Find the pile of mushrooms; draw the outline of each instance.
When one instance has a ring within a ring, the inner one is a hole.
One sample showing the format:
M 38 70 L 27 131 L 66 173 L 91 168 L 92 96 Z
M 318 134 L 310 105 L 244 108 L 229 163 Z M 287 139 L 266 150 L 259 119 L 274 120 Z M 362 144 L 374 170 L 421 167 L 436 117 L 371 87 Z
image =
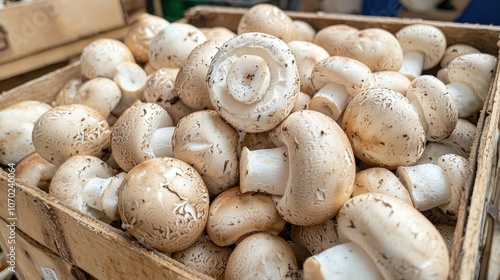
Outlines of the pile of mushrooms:
M 482 108 L 497 61 L 495 57 L 470 48 L 452 58 L 447 49 L 446 38 L 438 28 L 422 24 L 409 25 L 394 34 L 375 28 L 360 30 L 344 25 L 335 25 L 316 31 L 308 23 L 295 21 L 277 7 L 260 3 L 247 11 L 234 32 L 224 28 L 199 28 L 186 23 L 172 23 L 148 14 L 138 14 L 124 42 L 111 39 L 99 39 L 88 45 L 81 54 L 81 78 L 69 81 L 50 105 L 33 101 L 19 103 L 0 111 L 0 160 L 2 164 L 17 163 L 19 179 L 44 189 L 62 204 L 107 223 L 118 224 L 148 248 L 167 254 L 190 267 L 218 279 L 274 278 L 279 279 L 324 279 L 340 275 L 357 279 L 373 278 L 444 279 L 448 278 L 449 244 L 425 212 L 435 209 L 453 226 L 468 173 L 468 158 L 475 131 L 473 117 Z M 17 126 L 6 127 L 1 120 L 16 114 Z M 428 71 L 440 64 L 444 67 L 438 78 Z M 37 175 L 30 179 L 24 170 L 37 170 Z

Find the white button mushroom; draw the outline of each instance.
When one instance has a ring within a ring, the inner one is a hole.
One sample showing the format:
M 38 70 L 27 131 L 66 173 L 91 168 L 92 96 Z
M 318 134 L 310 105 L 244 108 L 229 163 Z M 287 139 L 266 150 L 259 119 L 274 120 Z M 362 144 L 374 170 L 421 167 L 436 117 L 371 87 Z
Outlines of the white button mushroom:
M 215 40 L 217 41 L 224 42 L 236 36 L 237 34 L 229 29 L 225 27 L 221 26 L 216 26 L 212 27 L 201 27 L 199 28 L 203 33 L 206 36 L 207 40 Z
M 111 130 L 107 122 L 98 111 L 87 106 L 78 104 L 56 106 L 42 115 L 35 124 L 33 129 L 32 136 L 33 144 L 37 152 L 44 158 L 53 164 L 60 165 L 69 158 L 76 155 L 89 155 L 101 158 L 108 154 L 111 147 Z
M 196 242 L 205 228 L 209 211 L 209 195 L 206 186 L 198 173 L 189 165 L 178 159 L 166 157 L 150 159 L 139 164 L 129 171 L 119 191 L 118 204 L 119 213 L 125 229 L 139 241 L 164 253 L 169 253 L 184 250 Z
M 289 115 L 298 97 L 300 87 L 299 82 L 299 74 L 295 58 L 287 44 L 278 38 L 262 33 L 244 33 L 229 40 L 222 46 L 213 59 L 207 77 L 210 99 L 216 111 L 228 122 L 238 130 L 253 133 L 267 131 L 275 127 Z
M 42 158 L 39 154 L 35 152 L 21 160 L 16 166 L 15 170 L 16 180 L 22 180 L 30 186 L 37 187 L 46 192 L 48 192 L 50 183 L 52 178 L 57 170 L 58 166 L 53 164 Z
M 393 71 L 378 71 L 372 73 L 373 79 L 373 84 L 370 86 L 373 88 L 389 88 L 394 90 L 400 93 L 405 96 L 408 88 L 409 88 L 411 81 L 404 75 L 399 72 Z
M 364 64 L 354 59 L 342 56 L 332 56 L 318 62 L 312 70 L 311 79 L 314 90 L 312 98 L 308 105 L 308 109 L 317 111 L 325 114 L 334 120 L 338 119 L 345 109 L 351 98 L 364 89 L 370 87 L 373 83 L 373 78 L 371 70 Z
M 227 189 L 237 184 L 239 179 L 239 168 L 237 150 L 239 135 L 235 129 L 224 121 L 216 111 L 210 110 L 205 110 L 192 113 L 180 120 L 175 129 L 172 138 L 173 156 L 187 163 L 193 167 L 198 171 L 206 184 L 210 194 L 218 194 Z
M 399 199 L 388 195 L 377 193 L 367 193 L 352 198 L 341 208 L 337 217 L 339 238 L 344 243 L 351 241 L 360 246 L 373 260 L 385 279 L 447 279 L 449 271 L 449 258 L 446 245 L 440 233 L 430 221 L 413 207 Z
M 304 246 L 313 256 L 322 252 L 333 246 L 340 244 L 337 233 L 337 226 L 335 222 L 331 219 L 330 219 L 322 223 L 308 226 L 291 225 L 290 237 L 293 242 L 299 245 Z
M 229 258 L 226 268 L 224 279 L 229 280 L 272 279 L 296 279 L 298 276 L 298 265 L 293 251 L 289 244 L 282 238 L 272 234 L 264 232 L 260 232 L 251 235 L 242 240 L 234 249 Z
M 448 154 L 441 156 L 438 160 L 438 164 L 443 170 L 450 185 L 451 193 L 450 202 L 442 205 L 438 206 L 441 211 L 450 217 L 455 220 L 457 219 L 461 200 L 462 194 L 465 188 L 466 181 L 469 173 L 468 166 L 468 160 L 458 155 L 452 154 Z
M 295 27 L 296 33 L 296 39 L 294 40 L 312 42 L 316 34 L 316 30 L 311 25 L 311 24 L 305 21 L 301 20 L 293 20 L 293 23 Z
M 97 77 L 104 77 L 112 79 L 115 73 L 115 69 L 118 64 L 125 62 L 135 62 L 134 56 L 125 44 L 115 39 L 107 38 L 101 38 L 93 41 L 83 49 L 80 58 L 80 64 L 82 75 L 88 79 L 91 79 Z
M 457 57 L 465 54 L 476 53 L 481 53 L 478 49 L 472 46 L 465 44 L 454 44 L 447 47 L 441 60 L 440 65 L 441 69 L 438 70 L 436 77 L 440 79 L 445 84 L 449 83 L 448 72 L 447 66 L 451 61 Z
M 279 213 L 290 223 L 304 226 L 321 223 L 333 217 L 341 206 L 351 195 L 354 183 L 355 169 L 354 156 L 349 141 L 337 123 L 322 113 L 309 110 L 303 110 L 291 114 L 275 129 L 271 133 L 271 138 L 278 148 L 260 151 L 250 151 L 244 147 L 240 160 L 240 188 L 242 192 L 257 191 L 275 194 L 274 199 Z M 257 157 L 253 156 L 254 152 L 258 152 Z M 259 157 L 263 153 L 269 155 Z
M 304 110 L 308 109 L 308 106 L 310 102 L 311 98 L 309 95 L 303 92 L 299 92 L 299 95 L 297 100 L 293 108 L 292 109 L 292 113 L 297 111 Z
M 219 246 L 226 246 L 234 244 L 250 234 L 259 231 L 272 233 L 276 235 L 282 231 L 285 226 L 285 222 L 281 217 L 275 208 L 274 203 L 270 195 L 261 193 L 241 193 L 238 187 L 232 187 L 221 193 L 214 199 L 210 205 L 209 215 L 206 227 L 206 231 L 212 241 Z
M 115 116 L 119 117 L 124 111 L 132 105 L 135 101 L 140 99 L 148 81 L 148 77 L 145 71 L 137 64 L 133 62 L 125 62 L 121 63 L 115 67 L 115 73 L 113 79 L 119 87 L 121 89 L 122 95 L 121 99 L 112 112 Z
M 107 119 L 112 110 L 118 105 L 122 97 L 122 93 L 119 86 L 115 82 L 110 79 L 102 77 L 96 77 L 85 82 L 79 87 L 76 94 L 72 100 L 66 100 L 66 104 L 80 104 L 88 106 L 97 110 L 103 117 Z
M 108 223 L 119 220 L 117 205 L 118 198 L 117 194 L 126 174 L 123 172 L 119 173 L 113 169 L 100 159 L 92 156 L 79 155 L 68 158 L 56 171 L 51 181 L 49 189 L 49 194 L 74 210 L 93 217 Z
M 325 27 L 318 31 L 312 42 L 328 51 L 331 56 L 343 56 L 343 49 L 342 44 L 353 34 L 359 31 L 357 28 L 348 25 L 342 24 L 336 24 Z
M 166 111 L 158 105 L 153 103 L 145 103 L 131 107 L 124 112 L 116 122 L 112 128 L 113 134 L 111 141 L 111 147 L 113 155 L 117 163 L 124 171 L 128 171 L 138 164 L 146 160 L 157 157 L 169 156 L 173 156 L 172 143 L 172 137 L 174 128 L 172 120 Z
M 403 63 L 399 71 L 411 80 L 418 76 L 422 73 L 422 70 L 428 70 L 439 64 L 440 61 L 445 52 L 447 41 L 445 35 L 439 28 L 425 24 L 410 24 L 397 31 L 395 35 L 399 42 L 403 51 Z
M 32 133 L 35 124 L 40 117 L 41 116 L 52 108 L 50 105 L 39 101 L 31 100 L 27 100 L 16 103 L 4 108 L 0 112 L 0 164 L 6 165 L 18 162 L 27 156 L 35 152 L 35 147 L 32 141 Z
M 421 157 L 426 143 L 424 130 L 418 116 L 407 99 L 399 93 L 390 89 L 375 88 L 362 91 L 352 99 L 344 113 L 342 126 L 351 144 L 355 155 L 361 160 L 373 166 L 384 167 L 390 169 L 394 169 L 402 165 L 412 165 Z

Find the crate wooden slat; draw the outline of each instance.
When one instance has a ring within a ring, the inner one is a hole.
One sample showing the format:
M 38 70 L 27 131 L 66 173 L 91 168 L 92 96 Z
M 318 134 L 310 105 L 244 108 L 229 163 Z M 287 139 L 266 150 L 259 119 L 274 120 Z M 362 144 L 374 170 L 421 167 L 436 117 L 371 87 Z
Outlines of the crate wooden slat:
M 42 191 L 20 183 L 17 187 L 16 199 L 18 216 L 17 227 L 18 232 L 29 240 L 29 244 L 36 244 L 42 247 L 40 252 L 49 252 L 71 266 L 73 270 L 83 271 L 99 279 L 209 279 L 158 252 L 148 250 L 134 240 L 126 233 L 94 219 L 78 214 L 58 202 Z M 478 120 L 476 138 L 469 160 L 470 175 L 462 201 L 456 229 L 451 259 L 450 279 L 474 279 L 482 272 L 478 270 L 485 265 L 480 261 L 488 235 L 483 233 L 487 218 L 485 200 L 498 183 L 498 177 L 491 165 L 498 160 L 498 149 L 499 88 L 496 80 L 492 85 L 488 100 Z M 498 56 L 498 40 L 500 33 L 500 27 L 391 18 L 328 14 L 320 14 L 289 12 L 291 18 L 305 20 L 318 30 L 332 24 L 348 24 L 359 28 L 380 27 L 393 32 L 408 24 L 423 22 L 437 26 L 446 34 L 449 43 L 468 42 L 481 50 Z M 78 62 L 43 77 L 20 86 L 0 96 L 0 109 L 23 99 L 34 99 L 49 102 L 68 80 L 80 76 Z M 198 6 L 187 11 L 184 21 L 200 27 L 225 26 L 234 31 L 245 9 L 204 6 Z M 0 197 L 7 197 L 7 174 L 0 170 Z M 0 217 L 5 222 L 7 218 L 7 206 L 0 202 Z M 34 261 L 35 273 L 39 273 L 44 259 L 39 262 Z M 500 76 L 497 69 L 496 79 Z

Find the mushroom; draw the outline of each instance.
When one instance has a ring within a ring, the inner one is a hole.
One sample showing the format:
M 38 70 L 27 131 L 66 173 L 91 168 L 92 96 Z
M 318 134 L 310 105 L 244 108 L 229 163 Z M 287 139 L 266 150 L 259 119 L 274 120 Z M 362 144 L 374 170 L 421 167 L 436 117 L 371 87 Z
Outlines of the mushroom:
M 206 231 L 211 240 L 219 246 L 226 246 L 234 244 L 238 241 L 255 232 L 269 232 L 276 235 L 282 231 L 285 225 L 285 221 L 281 217 L 277 211 L 270 195 L 262 193 L 241 193 L 239 187 L 232 187 L 219 194 L 212 202 L 210 206 L 208 219 L 206 227 Z
M 441 60 L 440 65 L 441 69 L 438 70 L 436 77 L 440 79 L 445 84 L 449 83 L 448 75 L 448 71 L 447 67 L 450 62 L 457 57 L 465 54 L 476 53 L 480 53 L 480 51 L 476 48 L 466 44 L 454 44 L 447 47 Z
M 71 104 L 54 107 L 46 112 L 38 119 L 33 128 L 32 137 L 33 144 L 36 150 L 43 158 L 56 165 L 60 165 L 70 157 L 78 155 L 90 155 L 100 158 L 106 156 L 109 152 L 111 145 L 111 130 L 107 122 L 98 111 L 87 106 L 79 104 Z
M 147 160 L 139 164 L 128 172 L 118 194 L 118 208 L 124 229 L 142 243 L 158 250 L 163 253 L 170 253 L 183 250 L 195 243 L 201 237 L 207 221 L 209 211 L 209 198 L 208 191 L 201 177 L 192 167 L 180 160 L 168 157 L 161 157 Z
M 380 28 L 366 28 L 353 33 L 341 42 L 342 51 L 341 52 L 342 55 L 356 60 L 366 65 L 372 71 L 397 71 L 401 68 L 403 61 L 403 52 L 401 46 L 396 38 L 392 33 Z
M 304 110 L 293 113 L 270 133 L 270 137 L 278 148 L 252 151 L 244 147 L 240 159 L 240 188 L 242 192 L 259 191 L 272 194 L 278 211 L 285 220 L 293 224 L 305 226 L 321 223 L 333 217 L 341 206 L 350 196 L 353 190 L 355 171 L 355 165 L 354 156 L 348 140 L 338 124 L 326 115 L 310 110 Z
M 66 100 L 67 103 L 62 104 L 80 104 L 88 106 L 98 111 L 103 117 L 107 119 L 112 110 L 118 105 L 122 97 L 122 92 L 119 86 L 115 82 L 110 79 L 102 77 L 96 77 L 85 82 L 79 87 L 77 92 L 73 99 L 74 100 Z
M 449 258 L 446 245 L 440 233 L 430 221 L 412 206 L 397 198 L 382 193 L 368 193 L 353 197 L 341 208 L 337 217 L 339 237 L 342 243 L 353 242 L 362 248 L 376 264 L 384 279 L 448 279 L 449 267 Z
M 122 97 L 112 112 L 115 115 L 119 117 L 125 110 L 131 106 L 133 102 L 141 98 L 144 90 L 148 81 L 148 77 L 145 71 L 137 64 L 133 62 L 125 62 L 116 66 L 115 70 L 115 74 L 113 79 L 122 91 Z
M 167 20 L 161 17 L 153 15 L 146 13 L 140 13 L 142 14 L 130 27 L 127 33 L 124 38 L 124 42 L 133 54 L 135 59 L 137 63 L 146 63 L 149 59 L 149 47 L 153 38 L 165 27 L 170 24 Z
M 210 110 L 199 111 L 194 112 L 181 119 L 177 124 L 172 137 L 173 156 L 189 164 L 199 172 L 207 187 L 210 194 L 218 194 L 227 189 L 237 184 L 239 179 L 239 173 L 237 149 L 239 134 L 235 129 L 224 121 L 216 111 Z
M 93 156 L 83 155 L 78 155 L 71 157 L 58 167 L 51 181 L 49 189 L 49 194 L 57 199 L 62 203 L 78 212 L 94 217 L 104 222 L 108 223 L 119 220 L 117 205 L 118 198 L 117 194 L 126 174 L 123 172 L 120 173 L 113 169 L 102 160 Z
M 219 280 L 223 280 L 226 267 L 229 257 L 232 252 L 232 249 L 228 247 L 221 247 L 214 244 L 206 234 L 202 234 L 202 236 L 193 244 L 189 247 L 183 250 L 175 252 L 171 254 L 172 259 L 176 260 L 184 264 L 190 268 L 200 272 L 213 278 Z
M 326 58 L 330 56 L 327 51 L 323 48 L 311 42 L 303 41 L 299 41 L 295 40 L 288 43 L 289 47 L 296 59 L 296 62 L 298 67 L 300 83 L 300 90 L 305 93 L 312 96 L 314 91 L 314 89 L 311 80 L 311 75 L 314 67 L 317 63 Z
M 316 255 L 334 246 L 339 244 L 337 232 L 337 226 L 333 220 L 330 219 L 322 223 L 308 226 L 291 225 L 290 237 L 293 242 L 304 247 L 309 251 L 311 255 Z
M 207 40 L 215 40 L 220 42 L 224 42 L 236 36 L 236 33 L 225 27 L 221 26 L 216 26 L 214 27 L 200 27 L 199 30 L 202 31 L 205 36 Z
M 112 128 L 113 136 L 111 140 L 111 147 L 113 156 L 120 167 L 127 172 L 140 163 L 151 158 L 169 156 L 173 156 L 172 143 L 172 137 L 174 130 L 172 120 L 166 111 L 160 106 L 154 103 L 144 103 L 129 108 L 121 115 Z
M 419 159 L 414 165 L 427 164 L 437 164 L 438 160 L 439 157 L 446 154 L 451 154 L 456 153 L 456 150 L 452 147 L 448 145 L 440 143 L 434 142 L 430 142 L 426 144 L 424 151 Z
M 454 148 L 454 153 L 466 158 L 468 158 L 474 141 L 475 139 L 476 125 L 464 119 L 458 119 L 457 123 L 454 130 L 452 132 L 447 138 L 441 141 L 441 143 L 450 147 Z
M 299 92 L 299 95 L 297 100 L 293 108 L 292 109 L 292 113 L 297 111 L 304 110 L 308 109 L 308 105 L 311 99 L 311 97 L 307 94 L 303 92 Z
M 218 51 L 222 43 L 218 41 L 209 40 L 194 48 L 187 58 L 183 65 L 180 69 L 176 77 L 174 90 L 184 104 L 194 110 L 201 110 L 208 109 L 212 110 L 214 108 L 210 100 L 208 88 L 206 81 L 207 73 L 213 58 Z
M 179 68 L 182 66 L 193 49 L 207 40 L 204 34 L 196 27 L 190 24 L 177 22 L 174 22 L 163 28 L 151 41 L 149 51 L 149 61 L 155 69 L 166 68 Z
M 448 212 L 449 216 L 456 216 L 458 213 L 458 207 L 460 203 L 460 197 L 467 177 L 467 159 L 461 157 L 453 154 L 446 154 L 439 158 L 437 164 L 423 164 L 412 166 L 401 166 L 396 169 L 396 174 L 408 190 L 415 208 L 420 211 L 424 211 L 436 207 L 440 206 L 444 213 Z
M 293 24 L 295 27 L 296 32 L 296 36 L 295 40 L 299 41 L 303 41 L 312 42 L 316 34 L 316 30 L 307 22 L 302 20 L 292 20 Z
M 283 41 L 273 36 L 262 33 L 244 33 L 229 40 L 221 47 L 213 59 L 207 75 L 209 94 L 212 103 L 216 111 L 229 123 L 238 130 L 251 133 L 261 132 L 273 129 L 289 115 L 298 97 L 300 87 L 299 82 L 299 74 L 295 59 L 288 45 Z
M 25 181 L 27 185 L 31 186 L 36 187 L 48 193 L 51 180 L 57 170 L 58 166 L 53 164 L 49 162 L 38 154 L 35 152 L 30 155 L 22 159 L 16 166 L 15 171 L 16 179 Z
M 457 107 L 452 96 L 448 91 L 446 86 L 440 80 L 433 76 L 429 75 L 421 75 L 412 80 L 410 85 L 407 90 L 406 97 L 412 105 L 414 109 L 418 114 L 426 135 L 426 139 L 429 141 L 439 142 L 448 137 L 454 129 L 458 121 L 459 115 Z
M 442 236 L 446 244 L 448 251 L 448 252 L 451 256 L 452 247 L 453 243 L 453 237 L 456 225 L 444 224 L 435 224 L 435 226 Z
M 40 117 L 52 108 L 50 105 L 39 101 L 31 100 L 26 100 L 15 103 L 0 110 L 0 164 L 6 165 L 11 164 L 15 164 L 27 156 L 35 152 L 35 147 L 33 144 L 31 135 L 34 128 L 35 124 Z
M 332 56 L 342 56 L 343 49 L 342 45 L 344 41 L 348 40 L 351 35 L 360 31 L 356 28 L 348 25 L 342 24 L 337 24 L 333 25 L 330 25 L 319 30 L 314 38 L 312 42 L 319 46 L 323 48 Z
M 264 3 L 255 5 L 244 13 L 239 22 L 237 28 L 237 34 L 240 35 L 246 33 L 252 33 L 256 32 L 269 34 L 282 40 L 285 42 L 296 40 L 296 30 L 292 20 L 285 12 L 275 5 Z
M 163 68 L 157 70 L 150 76 L 147 84 L 143 92 L 143 99 L 149 103 L 156 103 L 166 110 L 171 117 L 174 125 L 183 117 L 195 111 L 185 105 L 180 99 L 174 90 L 175 86 L 175 80 L 179 69 L 169 68 Z
M 82 85 L 82 80 L 79 78 L 74 78 L 65 83 L 63 87 L 58 93 L 52 102 L 50 103 L 52 107 L 55 107 L 60 105 L 76 103 L 73 101 L 78 92 L 79 87 Z
M 86 45 L 82 51 L 80 58 L 81 73 L 85 78 L 90 79 L 97 77 L 105 77 L 111 79 L 115 76 L 115 67 L 124 62 L 135 62 L 134 56 L 128 47 L 123 43 L 115 39 L 109 38 L 99 38 Z
M 281 237 L 265 232 L 259 232 L 251 235 L 242 240 L 234 249 L 229 258 L 224 276 L 224 279 L 229 280 L 235 279 L 239 280 L 254 279 L 296 279 L 298 276 L 298 266 L 292 249 L 288 243 Z
M 354 189 L 352 195 L 353 197 L 359 195 L 366 193 L 382 193 L 390 195 L 400 199 L 413 206 L 412 201 L 408 191 L 405 186 L 401 183 L 399 179 L 394 173 L 389 170 L 385 168 L 379 167 L 373 167 L 357 172 L 356 175 L 354 185 Z
M 346 242 L 348 243 L 339 244 L 328 249 L 318 254 L 311 256 L 305 261 L 303 270 L 305 280 L 349 279 L 367 279 L 380 280 L 384 279 L 374 262 L 364 250 L 354 242 Z
M 311 78 L 312 84 L 314 89 L 314 93 L 311 100 L 308 105 L 308 109 L 317 111 L 325 114 L 334 120 L 338 119 L 345 109 L 351 98 L 364 89 L 369 87 L 373 82 L 373 78 L 371 70 L 365 65 L 357 60 L 342 56 L 332 56 L 322 60 L 315 65 L 312 71 Z
M 481 53 L 462 55 L 452 60 L 447 66 L 448 72 L 448 78 L 450 83 L 446 85 L 457 106 L 460 118 L 466 118 L 482 109 L 484 102 L 488 96 L 490 84 L 494 76 L 497 63 L 497 58 L 493 55 Z
M 399 72 L 393 71 L 379 71 L 372 73 L 373 79 L 373 84 L 370 86 L 373 88 L 389 88 L 394 90 L 400 93 L 405 96 L 408 88 L 409 88 L 411 81 L 404 75 Z
M 422 73 L 422 70 L 428 70 L 439 64 L 439 63 L 445 52 L 447 42 L 444 33 L 439 28 L 425 24 L 410 24 L 397 31 L 395 35 L 403 51 L 403 63 L 399 71 L 411 80 L 418 76 Z
M 346 108 L 342 121 L 342 126 L 350 142 L 355 155 L 361 160 L 369 165 L 393 169 L 403 165 L 412 165 L 421 157 L 426 143 L 424 130 L 417 113 L 413 109 L 407 98 L 392 89 L 372 88 L 363 91 L 354 97 Z

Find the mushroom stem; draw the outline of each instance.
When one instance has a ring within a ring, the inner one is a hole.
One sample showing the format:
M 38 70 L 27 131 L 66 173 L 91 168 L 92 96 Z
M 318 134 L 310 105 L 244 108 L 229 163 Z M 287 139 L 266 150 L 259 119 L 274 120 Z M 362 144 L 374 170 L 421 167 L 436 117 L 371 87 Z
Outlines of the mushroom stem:
M 245 104 L 251 104 L 262 99 L 265 94 L 270 83 L 270 71 L 265 60 L 261 57 L 256 55 L 245 55 L 236 59 L 229 70 L 226 82 L 229 92 L 234 99 Z
M 341 85 L 334 83 L 328 83 L 317 92 L 312 98 L 309 102 L 308 109 L 320 112 L 330 117 L 334 120 L 337 120 L 341 114 L 345 109 L 350 99 L 350 96 L 345 87 Z
M 421 75 L 425 54 L 419 51 L 409 51 L 404 53 L 402 65 L 399 71 L 401 73 L 406 76 L 411 80 Z
M 460 118 L 466 118 L 477 112 L 482 109 L 484 101 L 479 97 L 473 87 L 463 82 L 454 82 L 446 85 L 450 94 L 453 98 L 457 107 Z
M 152 139 L 152 146 L 155 157 L 173 157 L 172 139 L 175 128 L 174 126 L 170 127 L 166 127 L 158 128 L 154 133 Z
M 252 151 L 245 147 L 242 150 L 240 161 L 240 190 L 242 193 L 251 192 L 262 192 L 274 195 L 284 195 L 289 175 L 288 168 L 288 160 L 287 149 L 285 146 L 276 148 L 254 150 Z
M 126 176 L 126 172 L 122 172 L 112 177 L 106 178 L 100 178 L 98 177 L 92 178 L 86 181 L 82 188 L 83 199 L 83 203 L 92 208 L 103 212 L 112 222 L 120 219 L 117 206 L 118 200 L 118 190 Z

